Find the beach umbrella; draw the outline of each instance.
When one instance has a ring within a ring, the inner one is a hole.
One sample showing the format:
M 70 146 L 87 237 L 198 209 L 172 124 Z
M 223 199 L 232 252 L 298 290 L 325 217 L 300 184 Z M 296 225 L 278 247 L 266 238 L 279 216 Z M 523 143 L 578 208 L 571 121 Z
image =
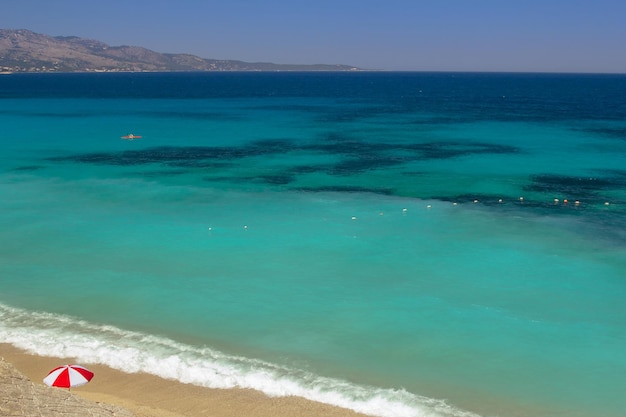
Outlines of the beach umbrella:
M 84 385 L 92 379 L 94 375 L 92 372 L 79 365 L 63 365 L 51 370 L 47 376 L 43 380 L 44 383 L 50 386 L 68 388 L 80 386 Z

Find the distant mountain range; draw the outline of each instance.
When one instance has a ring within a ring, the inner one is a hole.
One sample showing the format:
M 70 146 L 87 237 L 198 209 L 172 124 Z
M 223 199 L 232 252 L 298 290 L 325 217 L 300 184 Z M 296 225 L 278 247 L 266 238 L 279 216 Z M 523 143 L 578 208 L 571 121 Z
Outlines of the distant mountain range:
M 352 66 L 319 64 L 311 65 L 300 65 L 265 63 L 251 63 L 233 60 L 204 59 L 194 55 L 184 54 L 158 53 L 145 48 L 133 46 L 110 46 L 102 42 L 73 36 L 51 36 L 40 34 L 27 30 L 16 30 L 0 29 L 0 72 L 157 72 L 180 71 L 355 71 L 360 69 Z

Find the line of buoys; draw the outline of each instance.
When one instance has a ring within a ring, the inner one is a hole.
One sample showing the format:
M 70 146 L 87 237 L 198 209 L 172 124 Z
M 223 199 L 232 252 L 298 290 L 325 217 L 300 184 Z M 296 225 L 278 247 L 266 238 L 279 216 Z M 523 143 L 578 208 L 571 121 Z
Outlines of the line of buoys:
M 554 205 L 569 205 L 570 201 L 569 199 L 564 199 L 554 198 L 553 201 Z M 582 205 L 582 202 L 579 200 L 574 200 L 573 204 L 576 206 Z M 474 204 L 478 204 L 482 201 L 478 199 L 474 199 L 469 201 Z M 529 201 L 525 199 L 525 197 L 519 197 L 519 202 L 522 203 Z M 500 198 L 497 201 L 498 204 L 503 204 L 505 199 Z M 604 206 L 610 206 L 611 204 L 609 201 L 603 202 Z M 455 201 L 451 204 L 455 206 L 461 203 Z M 431 203 L 426 206 L 428 208 L 432 208 Z M 403 213 L 406 213 L 407 209 L 403 209 Z
M 554 204 L 557 205 L 561 203 L 564 205 L 568 205 L 571 201 L 568 199 L 564 199 L 562 200 L 558 198 L 554 198 L 553 201 Z M 580 200 L 574 200 L 574 204 L 578 206 L 582 204 Z M 481 201 L 478 199 L 474 199 L 470 201 L 475 204 L 479 203 Z M 522 203 L 526 201 L 524 197 L 519 197 L 519 202 Z M 505 201 L 501 198 L 500 198 L 496 201 L 501 204 Z M 607 201 L 603 205 L 607 206 L 611 205 L 611 203 Z M 453 205 L 457 205 L 460 203 L 456 202 L 452 202 Z
M 554 198 L 553 201 L 556 206 L 562 201 L 558 198 Z M 401 211 L 404 216 L 408 213 L 408 209 L 403 207 Z M 581 206 L 581 200 L 575 200 L 574 203 L 575 206 Z M 563 205 L 568 205 L 569 201 L 568 199 L 563 199 L 562 202 Z M 426 204 L 426 209 L 432 209 L 434 205 L 430 204 Z M 603 203 L 604 206 L 610 206 L 611 204 L 608 200 Z M 354 221 L 358 220 L 357 216 L 351 216 L 351 220 Z M 475 199 L 471 201 L 475 204 L 479 203 L 479 199 Z M 501 204 L 505 201 L 501 198 L 496 201 Z M 525 201 L 524 197 L 519 197 L 520 203 Z M 460 203 L 456 202 L 452 202 L 452 206 L 456 206 Z M 208 227 L 207 230 L 212 233 L 213 227 Z M 379 210 L 379 216 L 383 216 L 384 212 Z M 248 230 L 248 225 L 244 225 L 243 228 L 244 230 Z

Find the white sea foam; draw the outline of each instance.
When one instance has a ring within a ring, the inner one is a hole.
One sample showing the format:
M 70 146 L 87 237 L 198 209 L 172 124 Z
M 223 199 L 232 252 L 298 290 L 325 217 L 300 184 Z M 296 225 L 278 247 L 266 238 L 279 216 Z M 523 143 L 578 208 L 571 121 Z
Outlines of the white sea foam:
M 0 342 L 9 343 L 32 354 L 73 358 L 82 364 L 97 363 L 129 373 L 144 372 L 164 378 L 211 388 L 249 388 L 263 392 L 269 396 L 296 396 L 353 410 L 373 416 L 388 417 L 479 417 L 475 414 L 457 409 L 440 400 L 415 395 L 404 390 L 393 390 L 353 384 L 342 380 L 324 377 L 305 371 L 278 365 L 255 359 L 229 355 L 213 349 L 182 344 L 167 338 L 126 330 L 107 325 L 99 325 L 66 316 L 41 312 L 32 312 L 0 304 Z

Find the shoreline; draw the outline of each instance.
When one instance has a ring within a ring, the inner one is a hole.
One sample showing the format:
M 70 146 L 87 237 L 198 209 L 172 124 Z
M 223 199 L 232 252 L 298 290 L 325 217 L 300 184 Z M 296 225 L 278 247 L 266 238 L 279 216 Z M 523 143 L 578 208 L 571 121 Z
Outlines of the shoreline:
M 128 374 L 99 364 L 82 364 L 95 373 L 93 380 L 86 385 L 72 390 L 72 393 L 95 402 L 111 404 L 127 409 L 139 417 L 278 417 L 362 417 L 367 416 L 350 410 L 297 397 L 270 397 L 258 391 L 247 389 L 212 389 L 174 381 L 143 373 Z M 62 358 L 32 355 L 9 344 L 0 342 L 0 355 L 35 384 L 45 386 L 42 381 L 50 370 L 62 364 L 75 362 L 70 358 Z

